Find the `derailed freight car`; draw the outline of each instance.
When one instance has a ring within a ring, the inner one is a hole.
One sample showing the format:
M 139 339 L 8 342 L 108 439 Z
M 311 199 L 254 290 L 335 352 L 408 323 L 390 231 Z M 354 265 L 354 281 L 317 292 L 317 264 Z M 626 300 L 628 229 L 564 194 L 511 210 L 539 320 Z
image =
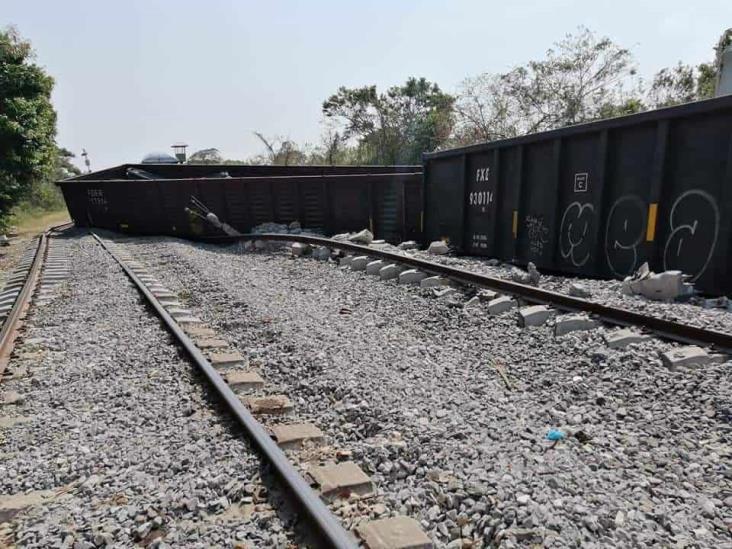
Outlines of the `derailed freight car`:
M 77 225 L 104 228 L 130 233 L 172 235 L 191 238 L 215 237 L 222 234 L 219 229 L 186 211 L 194 198 L 239 232 L 246 233 L 259 224 L 270 222 L 283 223 L 298 221 L 304 228 L 319 229 L 328 234 L 370 228 L 377 237 L 392 241 L 419 238 L 421 233 L 422 185 L 421 166 L 270 166 L 127 164 L 59 182 L 70 215 Z
M 427 240 L 445 239 L 464 253 L 494 257 L 519 264 L 533 262 L 542 270 L 591 276 L 620 278 L 634 272 L 646 260 L 654 271 L 680 270 L 689 276 L 699 290 L 712 294 L 732 295 L 732 261 L 730 257 L 732 234 L 732 95 L 699 102 L 575 126 L 547 132 L 424 155 L 425 236 Z

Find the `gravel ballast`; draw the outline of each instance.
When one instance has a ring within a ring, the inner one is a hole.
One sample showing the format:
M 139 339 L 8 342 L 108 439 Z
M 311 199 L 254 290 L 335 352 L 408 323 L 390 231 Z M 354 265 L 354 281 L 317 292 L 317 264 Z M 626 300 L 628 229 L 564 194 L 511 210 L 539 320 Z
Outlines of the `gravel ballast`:
M 183 353 L 173 343 L 171 338 L 111 257 L 89 236 L 52 239 L 51 248 L 65 247 L 72 263 L 69 279 L 58 287 L 57 295 L 48 305 L 34 307 L 9 368 L 18 375 L 3 381 L 1 391 L 21 395 L 21 403 L 0 406 L 3 421 L 0 474 L 0 543 L 31 547 L 62 547 L 87 548 L 104 546 L 197 547 L 226 546 L 258 547 L 286 546 L 293 541 L 291 512 L 279 509 L 280 493 L 274 488 L 261 461 Z
M 626 295 L 621 292 L 622 281 L 559 276 L 542 273 L 540 281 L 540 288 L 563 294 L 569 294 L 571 284 L 579 284 L 590 293 L 583 299 L 686 324 L 732 334 L 732 308 L 704 308 L 700 305 L 678 301 L 670 302 L 655 301 L 640 295 Z M 476 257 L 457 256 L 439 256 L 423 252 L 415 252 L 414 257 L 510 281 L 514 266 Z
M 652 545 L 680 547 L 726 547 L 732 535 L 732 391 L 730 362 L 709 364 L 701 368 L 670 369 L 662 366 L 659 354 L 676 346 L 653 338 L 622 349 L 608 350 L 602 337 L 609 327 L 554 337 L 552 319 L 541 327 L 519 328 L 516 309 L 491 317 L 483 304 L 463 308 L 469 296 L 459 293 L 437 300 L 431 291 L 404 286 L 327 262 L 292 258 L 283 253 L 243 253 L 240 245 L 221 247 L 157 238 L 130 240 L 124 245 L 174 291 L 186 291 L 188 306 L 242 351 L 267 380 L 292 400 L 299 419 L 313 421 L 372 476 L 388 514 L 405 514 L 417 519 L 438 547 L 488 546 L 633 547 Z M 555 442 L 546 439 L 550 429 L 559 429 L 564 438 Z

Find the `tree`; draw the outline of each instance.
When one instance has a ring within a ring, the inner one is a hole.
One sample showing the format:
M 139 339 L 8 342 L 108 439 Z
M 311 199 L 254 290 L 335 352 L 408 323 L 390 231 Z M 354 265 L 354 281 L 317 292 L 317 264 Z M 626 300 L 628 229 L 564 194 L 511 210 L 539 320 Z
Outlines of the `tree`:
M 27 192 L 33 182 L 48 177 L 54 168 L 58 153 L 54 141 L 56 129 L 56 114 L 51 104 L 50 97 L 54 82 L 41 67 L 32 62 L 34 55 L 30 43 L 22 39 L 13 27 L 0 31 L 0 224 L 4 224 L 11 209 Z
M 70 161 L 75 158 L 75 154 L 68 150 L 62 147 L 56 149 L 56 152 L 52 180 L 56 181 L 75 176 L 81 175 L 81 170 Z
M 343 123 L 342 137 L 347 140 L 355 139 L 360 153 L 367 163 L 392 164 L 421 162 L 421 152 L 434 150 L 446 142 L 450 135 L 454 124 L 453 108 L 454 98 L 440 90 L 439 86 L 424 79 L 409 78 L 403 86 L 393 86 L 384 93 L 378 93 L 375 85 L 358 88 L 342 87 L 324 102 L 322 109 L 326 118 L 337 120 Z
M 715 95 L 721 56 L 726 47 L 732 44 L 732 29 L 727 29 L 721 36 L 717 44 L 714 48 L 716 54 L 714 62 L 702 63 L 695 66 L 679 62 L 675 67 L 661 69 L 654 77 L 648 96 L 649 104 L 655 108 L 671 106 L 683 103 L 711 98 Z
M 291 165 L 304 164 L 306 159 L 306 155 L 298 146 L 295 142 L 281 137 L 267 138 L 260 132 L 254 132 L 254 134 L 263 144 L 266 150 L 265 154 L 252 159 L 252 163 L 260 164 L 283 165 Z
M 460 84 L 455 105 L 455 110 L 457 115 L 456 132 L 458 143 L 471 143 L 483 141 L 493 141 L 517 136 L 522 130 L 522 121 L 519 112 L 519 105 L 515 98 L 507 91 L 504 80 L 499 76 L 485 73 L 477 76 L 467 78 Z
M 606 37 L 599 37 L 585 27 L 580 27 L 577 33 L 568 35 L 548 50 L 544 59 L 532 61 L 499 75 L 485 74 L 465 80 L 461 86 L 456 105 L 458 117 L 458 141 L 463 143 L 498 139 L 553 129 L 606 117 L 632 113 L 643 109 L 635 66 L 630 51 L 621 47 Z
M 54 182 L 82 174 L 81 170 L 70 161 L 76 156 L 68 149 L 55 147 L 52 169 L 42 178 L 33 179 L 15 209 L 31 210 L 35 209 L 47 211 L 63 208 L 63 196 Z
M 192 164 L 221 164 L 225 162 L 219 150 L 215 148 L 208 148 L 193 152 L 186 162 Z
M 644 111 L 647 107 L 646 105 L 640 96 L 628 97 L 624 102 L 616 104 L 614 103 L 607 103 L 601 106 L 598 112 L 598 119 L 604 119 L 638 113 Z
M 664 68 L 655 74 L 649 93 L 649 101 L 652 107 L 659 108 L 694 101 L 697 97 L 697 81 L 696 68 L 690 65 L 682 64 L 680 61 L 674 68 Z
M 524 67 L 518 67 L 501 77 L 507 93 L 514 95 L 523 121 L 521 133 L 530 133 L 572 125 L 601 118 L 603 110 L 607 110 L 608 106 L 628 103 L 627 85 L 633 81 L 636 71 L 630 51 L 617 45 L 607 37 L 599 37 L 586 28 L 580 27 L 577 34 L 567 36 L 548 51 L 544 60 L 530 62 Z
M 311 163 L 316 164 L 330 165 L 345 164 L 349 163 L 348 155 L 349 149 L 345 139 L 339 131 L 328 125 L 321 135 L 321 145 L 314 153 L 311 157 Z

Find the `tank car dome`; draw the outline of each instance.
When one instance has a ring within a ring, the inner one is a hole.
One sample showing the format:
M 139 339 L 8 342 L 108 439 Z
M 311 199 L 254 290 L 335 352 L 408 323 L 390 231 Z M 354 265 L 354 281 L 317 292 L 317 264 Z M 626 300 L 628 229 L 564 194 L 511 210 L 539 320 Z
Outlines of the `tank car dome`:
M 147 154 L 143 157 L 141 164 L 177 164 L 178 160 L 173 156 L 167 153 L 163 152 L 155 152 Z

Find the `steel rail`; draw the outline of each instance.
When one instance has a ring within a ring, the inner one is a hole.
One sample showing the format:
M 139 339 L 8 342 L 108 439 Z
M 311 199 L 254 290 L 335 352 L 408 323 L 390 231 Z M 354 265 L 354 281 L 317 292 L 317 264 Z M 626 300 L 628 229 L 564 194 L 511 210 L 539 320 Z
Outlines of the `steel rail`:
M 286 234 L 246 234 L 241 236 L 216 239 L 221 242 L 244 240 L 261 240 L 295 242 L 329 247 L 409 266 L 431 274 L 447 277 L 463 283 L 493 290 L 519 297 L 530 303 L 547 304 L 564 311 L 589 313 L 606 323 L 623 326 L 639 326 L 663 338 L 684 343 L 710 345 L 721 351 L 732 352 L 732 334 L 688 325 L 673 321 L 554 292 L 433 262 L 361 245 L 320 237 Z
M 32 294 L 37 282 L 39 273 L 46 256 L 49 236 L 53 231 L 61 231 L 73 226 L 73 221 L 49 227 L 45 232 L 39 234 L 33 261 L 26 275 L 23 286 L 14 303 L 0 330 L 0 373 L 4 372 L 8 360 L 12 351 L 17 334 L 18 322 L 29 304 Z
M 162 320 L 168 330 L 177 340 L 213 386 L 260 452 L 273 467 L 280 478 L 312 521 L 326 546 L 341 549 L 358 547 L 354 539 L 342 526 L 295 468 L 271 437 L 243 404 L 239 398 L 193 342 L 133 271 L 106 244 L 99 236 L 90 231 L 95 240 L 113 257 Z
M 47 248 L 47 231 L 39 235 L 33 260 L 24 280 L 23 285 L 15 300 L 13 305 L 0 330 L 0 372 L 5 371 L 5 366 L 12 350 L 15 339 L 17 335 L 17 325 L 30 300 Z

